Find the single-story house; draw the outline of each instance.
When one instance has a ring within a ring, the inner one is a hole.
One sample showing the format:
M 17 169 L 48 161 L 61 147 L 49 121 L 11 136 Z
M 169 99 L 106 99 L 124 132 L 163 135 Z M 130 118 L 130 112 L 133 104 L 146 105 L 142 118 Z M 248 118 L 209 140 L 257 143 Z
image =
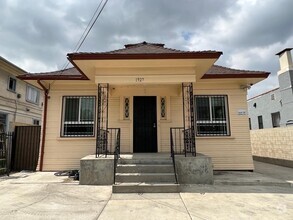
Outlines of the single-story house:
M 175 153 L 202 153 L 212 158 L 214 170 L 253 170 L 247 107 L 247 89 L 252 85 L 268 77 L 269 72 L 239 70 L 213 65 L 223 53 L 218 51 L 184 51 L 166 48 L 164 44 L 143 42 L 125 45 L 125 48 L 107 52 L 87 53 L 68 53 L 68 58 L 74 67 L 54 72 L 26 74 L 19 78 L 39 85 L 45 92 L 45 98 L 43 132 L 43 138 L 41 146 L 40 170 L 49 171 L 79 169 L 81 157 L 92 154 L 109 154 L 114 151 L 114 147 L 110 143 L 112 139 L 112 128 L 120 128 L 120 153 L 135 153 L 146 152 L 151 153 L 170 152 L 170 144 L 178 139 L 183 138 L 183 148 L 176 146 Z

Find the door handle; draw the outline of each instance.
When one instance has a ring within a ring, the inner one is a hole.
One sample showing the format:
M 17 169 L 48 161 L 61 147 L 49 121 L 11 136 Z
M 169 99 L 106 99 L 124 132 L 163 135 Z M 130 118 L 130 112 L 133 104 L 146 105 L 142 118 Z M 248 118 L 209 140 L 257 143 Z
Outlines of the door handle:
M 156 128 L 156 123 L 153 123 L 153 128 Z

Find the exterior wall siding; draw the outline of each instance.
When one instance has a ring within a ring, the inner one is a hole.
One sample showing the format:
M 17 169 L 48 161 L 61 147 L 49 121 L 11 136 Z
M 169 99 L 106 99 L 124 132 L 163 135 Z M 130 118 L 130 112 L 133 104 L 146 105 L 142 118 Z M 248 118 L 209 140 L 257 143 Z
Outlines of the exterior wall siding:
M 253 169 L 248 123 L 248 119 L 247 115 L 238 115 L 238 109 L 247 110 L 246 95 L 246 90 L 240 89 L 234 82 L 221 84 L 212 81 L 210 82 L 194 84 L 194 94 L 211 95 L 227 95 L 229 104 L 230 122 L 231 135 L 226 137 L 196 137 L 197 151 L 212 157 L 214 169 L 221 170 L 249 170 Z M 96 142 L 95 137 L 87 138 L 72 138 L 60 137 L 62 106 L 62 96 L 70 95 L 74 96 L 83 95 L 97 95 L 97 88 L 95 84 L 87 82 L 74 82 L 70 81 L 61 83 L 57 82 L 51 87 L 50 98 L 48 104 L 48 117 L 43 171 L 58 170 L 79 169 L 79 159 L 87 155 L 95 154 L 95 150 Z M 167 119 L 160 119 L 160 105 L 157 103 L 158 127 L 158 152 L 170 152 L 170 127 L 179 127 L 183 125 L 182 118 L 182 101 L 180 85 L 170 86 L 157 86 L 146 88 L 131 87 L 129 88 L 110 87 L 109 110 L 109 127 L 116 128 L 121 128 L 121 153 L 132 153 L 132 134 L 133 94 L 137 95 L 156 96 L 158 97 L 163 96 L 167 97 Z M 127 121 L 123 119 L 123 97 L 130 97 L 130 117 Z
M 220 83 L 214 84 L 212 83 L 199 83 L 194 85 L 195 89 L 194 93 L 198 95 L 227 95 L 228 97 L 230 128 L 230 136 L 220 137 L 196 137 L 197 152 L 202 153 L 211 157 L 214 165 L 214 169 L 219 170 L 250 170 L 254 169 L 251 150 L 248 117 L 247 115 L 238 115 L 238 110 L 245 110 L 247 113 L 247 104 L 246 99 L 247 91 L 239 88 L 240 86 L 234 83 Z
M 61 122 L 62 106 L 62 96 L 96 95 L 97 91 L 97 87 L 93 84 L 93 85 L 68 81 L 67 83 L 61 84 L 58 82 L 52 85 L 51 90 L 49 94 L 48 105 L 46 136 L 44 153 L 43 168 L 44 171 L 51 171 L 62 170 L 79 169 L 80 163 L 81 158 L 87 155 L 94 154 L 95 152 L 96 141 L 95 137 L 86 138 L 84 137 L 60 137 Z

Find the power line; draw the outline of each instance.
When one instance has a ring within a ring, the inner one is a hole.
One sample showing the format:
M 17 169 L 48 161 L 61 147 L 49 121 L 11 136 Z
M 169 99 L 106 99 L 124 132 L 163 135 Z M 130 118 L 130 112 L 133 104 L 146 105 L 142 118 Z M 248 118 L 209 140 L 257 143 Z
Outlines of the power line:
M 79 46 L 76 50 L 75 52 L 77 52 L 80 48 L 84 42 L 89 33 L 97 20 L 99 17 L 101 13 L 106 5 L 108 1 L 109 0 L 106 0 L 101 9 L 96 18 L 92 24 L 90 28 L 87 32 L 85 36 L 81 42 Z
M 76 45 L 74 49 L 74 52 L 77 52 L 83 44 L 91 30 L 99 17 L 106 5 L 108 1 L 108 0 L 105 1 L 103 5 L 98 14 L 97 13 L 101 5 L 104 0 L 101 0 L 93 15 L 84 31 Z M 62 72 L 68 67 L 69 63 L 68 60 L 63 66 L 63 67 L 61 71 Z M 96 17 L 93 22 L 93 18 L 95 17 L 96 15 Z
M 103 1 L 104 0 L 101 0 L 95 11 L 90 20 L 87 26 L 81 36 L 79 40 L 75 46 L 74 49 L 74 51 L 76 51 L 78 46 L 79 45 L 81 41 L 84 36 L 84 35 L 89 27 L 93 20 L 96 15 L 96 14 L 100 7 Z

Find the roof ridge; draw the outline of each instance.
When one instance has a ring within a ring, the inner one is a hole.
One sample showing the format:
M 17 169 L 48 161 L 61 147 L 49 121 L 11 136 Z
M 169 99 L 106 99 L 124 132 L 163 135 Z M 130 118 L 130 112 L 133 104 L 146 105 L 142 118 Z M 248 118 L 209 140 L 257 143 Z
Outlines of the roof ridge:
M 123 45 L 126 47 L 123 49 L 127 48 L 131 48 L 137 46 L 146 45 L 157 46 L 161 48 L 165 48 L 164 47 L 165 44 L 161 43 L 152 43 L 144 41 L 139 43 L 133 44 L 127 44 Z
M 129 44 L 123 45 L 126 47 L 124 48 L 123 48 L 111 51 L 103 52 L 106 53 L 112 53 L 124 51 L 130 49 L 132 49 L 146 46 L 150 46 L 156 48 L 163 49 L 176 52 L 191 52 L 189 51 L 184 51 L 176 49 L 168 48 L 167 49 L 164 45 L 166 44 L 156 43 L 149 43 L 145 41 L 143 41 L 143 42 L 135 44 Z M 103 53 L 102 51 L 101 53 Z

